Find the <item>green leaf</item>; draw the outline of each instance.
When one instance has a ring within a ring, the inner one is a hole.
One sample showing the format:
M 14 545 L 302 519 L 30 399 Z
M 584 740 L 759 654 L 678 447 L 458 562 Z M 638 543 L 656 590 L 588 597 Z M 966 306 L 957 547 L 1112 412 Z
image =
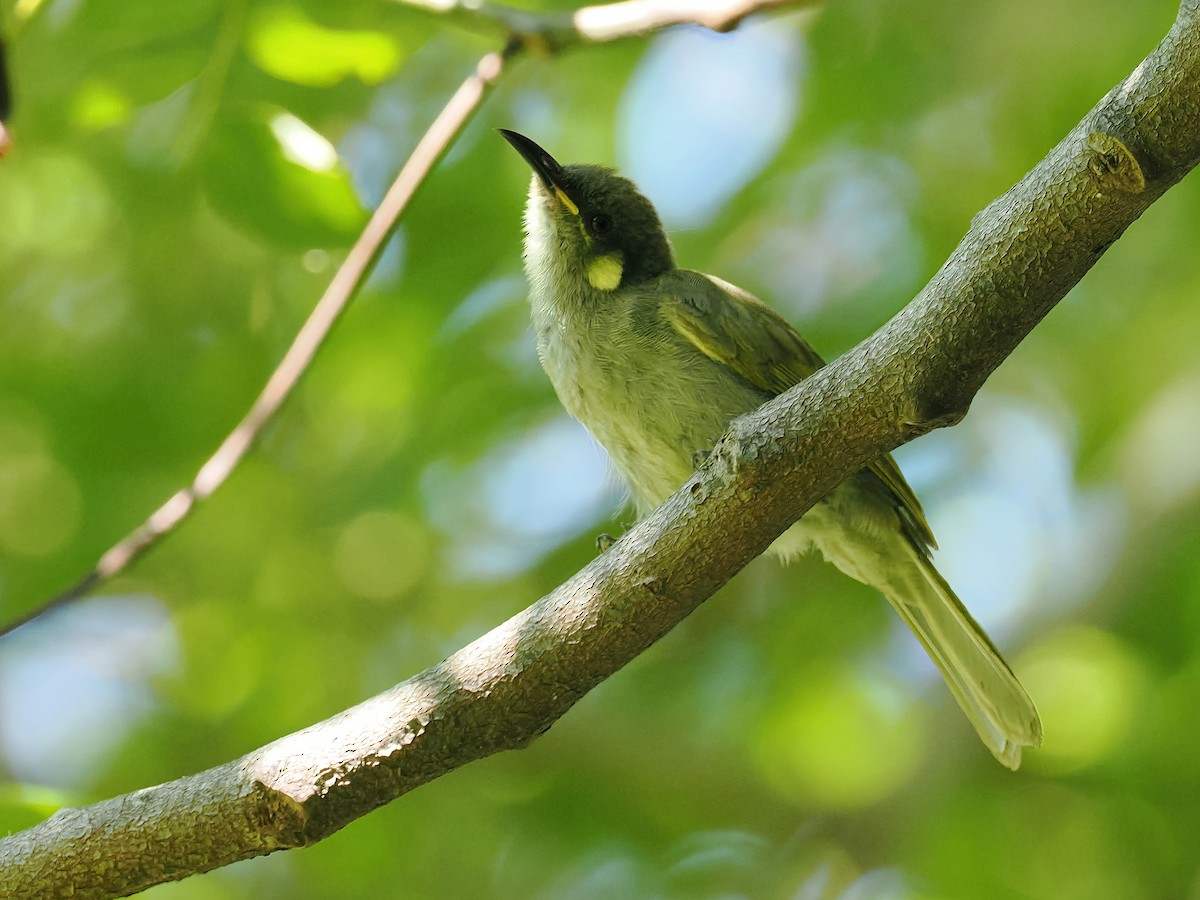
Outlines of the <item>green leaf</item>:
M 290 112 L 268 106 L 219 120 L 202 156 L 201 167 L 203 185 L 215 209 L 239 226 L 277 243 L 301 248 L 347 244 L 359 230 L 365 215 L 332 144 Z
M 182 36 L 212 22 L 215 6 L 212 0 L 173 0 L 169 3 L 97 2 L 83 3 L 72 26 L 89 35 L 93 48 L 104 50 L 127 49 Z
M 254 16 L 247 33 L 246 48 L 250 59 L 263 71 L 279 79 L 309 86 L 330 86 L 352 76 L 367 84 L 377 84 L 392 75 L 399 66 L 402 56 L 401 48 L 388 34 L 373 30 L 335 30 L 315 23 L 291 6 L 272 6 L 264 9 Z

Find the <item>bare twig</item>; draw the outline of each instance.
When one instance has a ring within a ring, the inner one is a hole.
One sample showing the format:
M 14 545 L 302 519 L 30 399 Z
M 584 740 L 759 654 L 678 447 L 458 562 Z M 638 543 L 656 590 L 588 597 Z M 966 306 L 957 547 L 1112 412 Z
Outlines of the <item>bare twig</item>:
M 794 10 L 818 5 L 822 0 L 720 0 L 716 2 L 701 0 L 632 0 L 584 7 L 572 12 L 532 12 L 485 0 L 392 0 L 398 3 L 447 17 L 469 30 L 511 34 L 529 48 L 555 53 L 577 44 L 622 39 L 680 24 L 697 24 L 722 33 L 731 30 L 749 15 L 784 7 Z
M 585 7 L 573 14 L 573 23 L 578 34 L 585 40 L 596 42 L 606 41 L 680 24 L 697 23 L 718 32 L 725 32 L 734 29 L 749 15 L 785 6 L 791 9 L 816 5 L 819 0 L 800 2 L 793 0 L 734 0 L 730 2 L 702 4 L 680 0 L 657 0 L 653 2 L 628 1 Z
M 4 157 L 12 148 L 12 139 L 4 124 L 5 120 L 10 117 L 12 110 L 12 92 L 9 79 L 4 40 L 0 35 L 0 158 Z
M 508 36 L 505 50 L 484 57 L 421 140 L 248 413 L 201 468 L 190 485 L 177 491 L 139 526 L 108 550 L 91 570 L 65 590 L 0 627 L 0 637 L 54 609 L 71 604 L 123 570 L 187 518 L 195 506 L 223 484 L 290 394 L 357 290 L 415 192 L 481 104 L 489 89 L 502 74 L 504 61 L 530 47 L 553 52 L 580 41 L 605 41 L 670 25 L 692 22 L 719 30 L 729 30 L 751 13 L 787 5 L 797 7 L 811 5 L 815 0 L 731 0 L 685 3 L 674 0 L 627 0 L 605 6 L 587 7 L 573 14 L 532 14 L 480 0 L 395 0 L 410 5 L 501 30 Z M 6 135 L 0 122 L 0 152 Z
M 48 611 L 73 602 L 121 571 L 184 520 L 197 503 L 207 498 L 224 483 L 257 438 L 291 394 L 321 345 L 349 304 L 416 191 L 483 102 L 484 97 L 504 71 L 504 53 L 490 53 L 481 60 L 473 74 L 466 79 L 419 142 L 250 410 L 200 469 L 190 485 L 176 492 L 140 526 L 107 551 L 92 569 L 73 586 L 0 629 L 1 636 Z

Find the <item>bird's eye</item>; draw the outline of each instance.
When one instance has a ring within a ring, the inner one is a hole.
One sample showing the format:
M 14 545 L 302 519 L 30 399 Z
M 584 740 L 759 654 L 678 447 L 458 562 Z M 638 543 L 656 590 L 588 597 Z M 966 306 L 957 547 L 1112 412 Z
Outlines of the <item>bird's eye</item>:
M 590 226 L 593 233 L 598 236 L 604 235 L 610 231 L 612 227 L 612 221 L 611 217 L 605 214 L 597 214 L 590 219 Z

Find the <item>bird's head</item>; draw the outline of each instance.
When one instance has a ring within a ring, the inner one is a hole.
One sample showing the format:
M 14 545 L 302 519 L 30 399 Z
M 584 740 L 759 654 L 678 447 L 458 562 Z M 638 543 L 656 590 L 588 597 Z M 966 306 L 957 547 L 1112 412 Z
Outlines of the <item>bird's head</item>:
M 597 291 L 606 292 L 651 280 L 674 266 L 673 255 L 664 229 L 653 206 L 632 182 L 608 168 L 592 165 L 561 165 L 535 142 L 515 132 L 501 129 L 501 133 L 534 171 L 526 212 L 527 262 L 532 268 L 553 273 L 553 278 L 578 279 L 580 289 L 585 284 Z

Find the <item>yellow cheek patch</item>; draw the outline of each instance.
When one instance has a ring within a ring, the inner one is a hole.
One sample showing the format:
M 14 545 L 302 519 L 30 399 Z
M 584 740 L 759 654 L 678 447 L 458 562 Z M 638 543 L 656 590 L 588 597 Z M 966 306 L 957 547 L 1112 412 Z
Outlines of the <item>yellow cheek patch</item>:
M 610 254 L 597 257 L 590 261 L 587 267 L 587 278 L 592 287 L 605 292 L 615 290 L 620 284 L 623 272 L 623 260 L 619 254 Z

